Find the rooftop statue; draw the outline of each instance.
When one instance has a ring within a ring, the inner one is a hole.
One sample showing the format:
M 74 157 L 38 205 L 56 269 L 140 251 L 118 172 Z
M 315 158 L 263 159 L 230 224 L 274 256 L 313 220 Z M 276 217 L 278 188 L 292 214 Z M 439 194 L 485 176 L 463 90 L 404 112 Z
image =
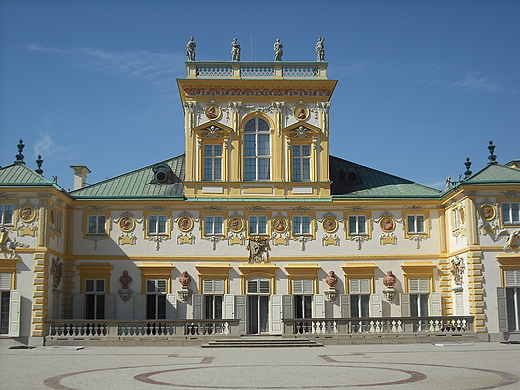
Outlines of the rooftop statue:
M 324 37 L 320 35 L 318 38 L 318 42 L 316 44 L 317 61 L 320 62 L 326 61 L 325 60 L 325 56 L 324 41 Z
M 232 55 L 232 61 L 240 61 L 240 53 L 241 51 L 240 44 L 237 40 L 235 37 L 231 43 L 232 47 L 231 53 Z
M 186 54 L 188 58 L 188 61 L 195 61 L 195 50 L 196 44 L 194 40 L 194 37 L 192 36 L 186 46 L 187 46 Z
M 275 57 L 275 61 L 282 61 L 283 50 L 283 46 L 282 42 L 278 39 L 276 39 L 276 41 L 274 44 Z

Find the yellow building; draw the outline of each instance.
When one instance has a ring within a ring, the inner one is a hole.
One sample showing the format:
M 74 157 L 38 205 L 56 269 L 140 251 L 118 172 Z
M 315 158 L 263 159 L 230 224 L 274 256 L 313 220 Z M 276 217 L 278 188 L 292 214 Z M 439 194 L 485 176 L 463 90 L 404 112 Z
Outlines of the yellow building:
M 329 155 L 329 108 L 336 81 L 327 79 L 327 62 L 186 62 L 187 77 L 177 81 L 185 116 L 185 154 L 87 187 L 87 166 L 73 166 L 76 187 L 69 192 L 24 165 L 21 142 L 15 163 L 0 169 L 0 241 L 3 255 L 0 259 L 0 338 L 7 344 L 42 344 L 168 342 L 186 343 L 250 335 L 276 335 L 282 338 L 311 337 L 326 342 L 351 342 L 353 338 L 374 336 L 413 341 L 422 336 L 476 336 L 487 341 L 520 338 L 520 254 L 516 239 L 520 231 L 520 172 L 516 163 L 498 164 L 491 144 L 488 165 L 473 175 L 467 166 L 466 177 L 443 192 Z

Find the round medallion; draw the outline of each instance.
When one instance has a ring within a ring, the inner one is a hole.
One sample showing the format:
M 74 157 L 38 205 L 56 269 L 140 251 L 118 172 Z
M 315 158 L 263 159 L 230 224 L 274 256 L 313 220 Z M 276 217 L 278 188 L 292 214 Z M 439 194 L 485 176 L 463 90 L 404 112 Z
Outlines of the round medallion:
M 487 221 L 493 220 L 495 218 L 496 212 L 495 208 L 493 205 L 489 204 L 484 204 L 480 206 L 480 212 L 481 218 Z
M 390 232 L 394 230 L 395 228 L 395 221 L 392 217 L 388 216 L 384 216 L 380 219 L 379 224 L 381 229 L 385 232 Z
M 124 216 L 120 218 L 119 223 L 118 223 L 121 230 L 122 231 L 126 233 L 132 231 L 135 227 L 135 219 L 129 216 Z
M 20 214 L 20 218 L 23 222 L 27 223 L 32 221 L 35 219 L 36 215 L 36 209 L 34 206 L 30 205 L 24 205 L 26 206 L 22 206 L 19 212 Z
M 273 219 L 272 224 L 274 231 L 276 231 L 278 233 L 285 233 L 283 232 L 287 231 L 288 227 L 287 219 L 283 217 L 277 217 Z
M 305 121 L 309 116 L 309 110 L 307 106 L 301 104 L 296 106 L 295 106 L 293 110 L 293 114 L 296 119 L 300 121 Z
M 183 232 L 187 232 L 191 230 L 192 230 L 194 223 L 193 218 L 192 218 L 188 216 L 183 216 L 179 218 L 177 222 L 178 228 Z
M 322 225 L 322 226 L 325 232 L 330 233 L 334 233 L 338 228 L 338 222 L 336 218 L 332 217 L 327 217 L 323 220 Z
M 228 227 L 231 232 L 236 233 L 237 233 L 243 230 L 244 223 L 242 218 L 238 217 L 233 217 L 228 220 Z
M 216 120 L 220 118 L 221 114 L 221 107 L 215 104 L 209 104 L 211 105 L 206 106 L 204 111 L 207 118 L 211 120 Z

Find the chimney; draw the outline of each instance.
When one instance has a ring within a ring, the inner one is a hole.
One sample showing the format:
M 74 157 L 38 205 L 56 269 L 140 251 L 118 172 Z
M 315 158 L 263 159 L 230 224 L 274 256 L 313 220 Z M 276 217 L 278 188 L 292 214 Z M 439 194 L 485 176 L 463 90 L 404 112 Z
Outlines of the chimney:
M 73 189 L 76 190 L 85 187 L 87 183 L 86 184 L 87 175 L 92 172 L 85 166 L 83 165 L 76 165 L 72 166 L 69 166 L 73 169 L 74 173 L 74 185 Z

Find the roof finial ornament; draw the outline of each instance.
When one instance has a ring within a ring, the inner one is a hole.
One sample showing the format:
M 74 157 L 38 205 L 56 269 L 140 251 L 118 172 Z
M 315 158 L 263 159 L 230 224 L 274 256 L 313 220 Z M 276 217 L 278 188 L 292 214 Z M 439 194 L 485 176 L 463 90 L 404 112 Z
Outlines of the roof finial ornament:
M 38 169 L 35 170 L 35 172 L 43 176 L 43 169 L 42 171 L 41 167 L 43 163 L 45 161 L 41 159 L 41 155 L 38 155 L 38 160 L 37 158 L 36 162 Z
M 495 146 L 494 144 L 493 146 L 493 141 L 489 141 L 488 149 L 490 153 L 490 154 L 488 157 L 489 162 L 488 163 L 489 165 L 493 165 L 497 164 L 496 158 L 498 157 L 494 154 Z
M 14 164 L 21 165 L 25 165 L 24 158 L 24 154 L 23 156 L 22 152 L 25 146 L 22 139 L 21 140 L 20 138 L 19 143 L 17 146 L 18 150 L 18 154 L 14 157 L 16 157 L 16 159 L 14 162 Z
M 465 179 L 467 179 L 471 176 L 472 172 L 470 169 L 472 163 L 471 162 L 469 157 L 467 157 L 466 160 L 466 162 L 464 163 L 466 167 L 465 175 Z

